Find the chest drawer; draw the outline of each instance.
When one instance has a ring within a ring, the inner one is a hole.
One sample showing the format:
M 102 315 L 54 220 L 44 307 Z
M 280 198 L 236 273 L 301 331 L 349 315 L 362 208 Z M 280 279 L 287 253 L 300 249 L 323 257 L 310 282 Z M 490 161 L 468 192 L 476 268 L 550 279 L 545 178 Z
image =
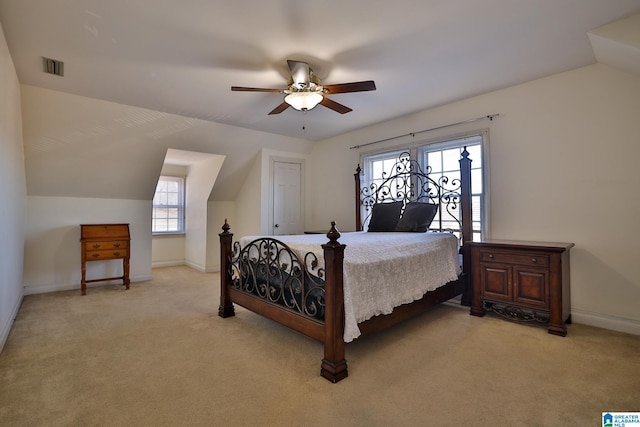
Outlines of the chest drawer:
M 121 250 L 129 248 L 129 242 L 125 240 L 121 241 L 95 242 L 87 242 L 86 250 L 89 251 L 107 250 L 116 249 Z
M 81 239 L 86 239 L 118 238 L 130 238 L 128 224 L 86 224 L 81 226 Z
M 544 254 L 532 253 L 519 253 L 515 251 L 507 252 L 488 250 L 480 250 L 480 261 L 484 263 L 492 262 L 516 265 L 547 267 L 549 266 L 549 256 Z
M 107 250 L 117 249 L 119 250 L 128 249 L 128 241 L 104 241 L 86 242 L 86 251 Z
M 104 250 L 86 250 L 86 260 L 103 260 L 123 258 L 128 258 L 128 248 L 121 249 L 115 248 L 114 249 Z

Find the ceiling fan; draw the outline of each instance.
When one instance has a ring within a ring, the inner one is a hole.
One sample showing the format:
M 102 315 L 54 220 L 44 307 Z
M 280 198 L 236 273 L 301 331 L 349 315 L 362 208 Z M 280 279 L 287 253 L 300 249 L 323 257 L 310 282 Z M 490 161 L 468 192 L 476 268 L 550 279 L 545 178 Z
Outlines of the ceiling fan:
M 287 60 L 291 76 L 289 80 L 288 88 L 282 89 L 257 88 L 233 86 L 231 87 L 231 91 L 265 92 L 273 92 L 285 94 L 284 101 L 270 112 L 269 115 L 281 113 L 291 106 L 295 109 L 301 111 L 307 111 L 312 109 L 319 104 L 342 114 L 352 111 L 352 109 L 346 106 L 336 102 L 326 97 L 326 95 L 354 92 L 371 91 L 377 89 L 373 80 L 366 81 L 328 85 L 321 85 L 321 81 L 313 72 L 308 63 L 297 61 Z

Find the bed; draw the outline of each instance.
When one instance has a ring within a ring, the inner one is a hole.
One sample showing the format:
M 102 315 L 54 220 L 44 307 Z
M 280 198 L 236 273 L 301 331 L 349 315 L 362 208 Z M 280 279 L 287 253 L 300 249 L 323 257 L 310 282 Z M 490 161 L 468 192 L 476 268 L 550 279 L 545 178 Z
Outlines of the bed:
M 292 236 L 246 236 L 234 242 L 226 219 L 220 234 L 221 254 L 220 297 L 219 316 L 226 318 L 234 316 L 234 303 L 324 343 L 324 357 L 321 363 L 321 376 L 334 383 L 348 377 L 344 344 L 389 327 L 418 314 L 432 306 L 459 296 L 462 304 L 470 305 L 471 291 L 467 281 L 470 265 L 468 261 L 468 242 L 472 240 L 471 194 L 471 161 L 465 148 L 461 154 L 459 174 L 452 178 L 432 175 L 430 170 L 424 170 L 406 153 L 400 154 L 390 174 L 377 181 L 364 186 L 359 165 L 355 172 L 356 232 L 341 234 L 333 221 L 327 233 Z

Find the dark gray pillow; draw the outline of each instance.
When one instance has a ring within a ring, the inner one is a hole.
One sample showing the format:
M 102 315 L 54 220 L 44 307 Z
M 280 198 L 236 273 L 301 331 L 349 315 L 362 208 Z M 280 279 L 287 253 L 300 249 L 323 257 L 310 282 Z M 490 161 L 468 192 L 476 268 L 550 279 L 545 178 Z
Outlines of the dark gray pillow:
M 368 228 L 368 232 L 391 232 L 396 230 L 396 227 L 400 219 L 400 215 L 402 207 L 402 201 L 396 201 L 398 202 L 383 203 L 375 204 L 373 207 L 371 217 Z
M 401 219 L 400 220 L 397 225 L 395 231 L 404 232 L 426 232 L 434 218 L 438 208 L 437 204 L 413 202 L 407 204 Z

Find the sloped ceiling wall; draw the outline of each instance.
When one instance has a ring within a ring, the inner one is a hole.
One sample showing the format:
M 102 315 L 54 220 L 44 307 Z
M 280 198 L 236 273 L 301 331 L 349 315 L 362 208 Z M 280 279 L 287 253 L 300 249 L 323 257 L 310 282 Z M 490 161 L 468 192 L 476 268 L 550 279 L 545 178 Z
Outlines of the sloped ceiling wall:
M 296 153 L 310 153 L 313 143 L 305 139 L 302 130 L 298 139 L 119 104 L 26 85 L 21 85 L 22 99 L 25 157 L 28 195 L 109 198 L 144 200 L 151 200 L 168 148 L 223 155 L 225 161 L 208 200 L 225 201 L 234 200 L 251 166 L 251 161 L 263 148 Z M 588 33 L 597 61 L 640 75 L 640 13 L 593 30 Z M 300 128 L 305 124 L 301 117 Z
M 595 55 L 598 62 L 603 63 L 630 73 L 640 75 L 640 13 L 600 27 L 588 33 L 589 38 Z
M 250 167 L 250 160 L 264 147 L 286 151 L 307 153 L 311 150 L 312 142 L 209 122 L 30 86 L 21 85 L 22 99 L 26 173 L 28 196 L 81 197 L 151 200 L 168 148 L 223 155 L 227 156 L 210 196 L 210 200 L 234 200 Z

